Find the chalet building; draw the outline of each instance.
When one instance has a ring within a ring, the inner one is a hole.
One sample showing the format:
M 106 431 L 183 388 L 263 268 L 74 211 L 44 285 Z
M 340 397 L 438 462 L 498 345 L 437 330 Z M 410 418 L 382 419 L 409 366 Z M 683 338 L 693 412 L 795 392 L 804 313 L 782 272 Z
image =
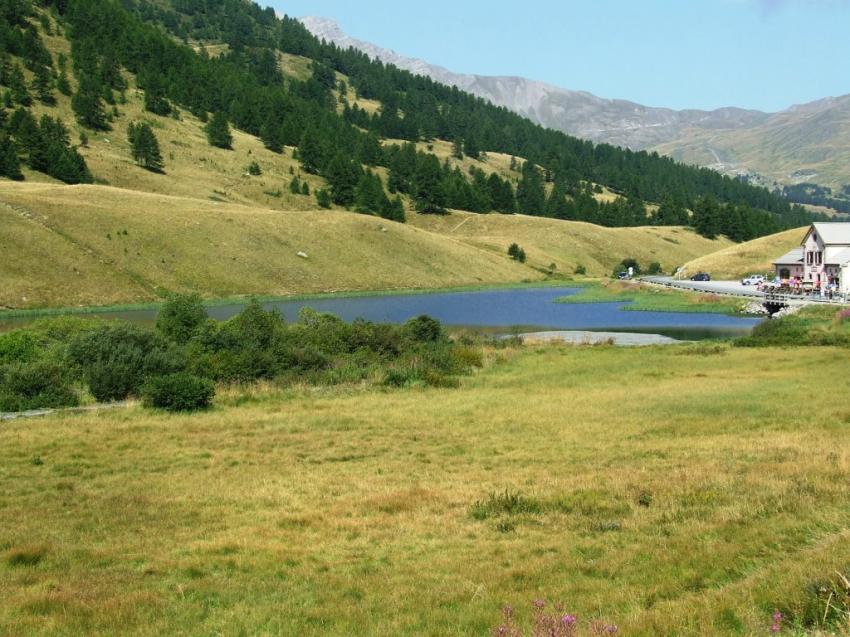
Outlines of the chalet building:
M 802 286 L 816 290 L 827 290 L 831 285 L 838 294 L 850 294 L 850 223 L 816 223 L 811 226 L 801 245 L 774 262 L 777 277 L 783 281 L 796 281 Z

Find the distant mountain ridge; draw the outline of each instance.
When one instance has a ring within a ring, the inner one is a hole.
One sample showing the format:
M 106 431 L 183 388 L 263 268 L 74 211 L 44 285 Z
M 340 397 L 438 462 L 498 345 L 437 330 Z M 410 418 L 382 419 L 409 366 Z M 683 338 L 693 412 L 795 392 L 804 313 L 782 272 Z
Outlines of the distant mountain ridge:
M 832 97 L 793 107 L 776 114 L 731 107 L 708 111 L 692 109 L 680 110 L 644 106 L 627 100 L 601 98 L 584 91 L 576 91 L 521 77 L 498 77 L 456 73 L 445 68 L 351 37 L 332 19 L 310 16 L 300 20 L 315 36 L 344 48 L 352 47 L 384 62 L 459 88 L 523 115 L 544 126 L 593 141 L 641 150 L 655 150 L 685 162 L 711 167 L 727 174 L 744 175 L 767 186 L 811 181 L 835 188 L 850 181 L 850 96 Z

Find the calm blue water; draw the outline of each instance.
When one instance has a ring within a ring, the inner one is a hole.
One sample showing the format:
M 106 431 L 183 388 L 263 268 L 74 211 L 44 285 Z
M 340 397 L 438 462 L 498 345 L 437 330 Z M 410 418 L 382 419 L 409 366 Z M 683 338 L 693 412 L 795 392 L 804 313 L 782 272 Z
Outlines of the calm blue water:
M 301 301 L 282 301 L 265 304 L 267 308 L 277 308 L 289 322 L 296 320 L 300 309 L 306 307 L 335 314 L 348 321 L 359 318 L 377 322 L 400 323 L 418 315 L 427 314 L 450 326 L 478 328 L 499 332 L 546 330 L 630 331 L 662 334 L 676 338 L 691 339 L 738 336 L 749 332 L 760 320 L 713 314 L 699 314 L 622 311 L 623 303 L 557 304 L 554 299 L 578 293 L 577 289 L 549 287 L 409 295 L 317 299 Z M 156 316 L 155 309 L 98 314 L 105 318 L 116 318 L 144 324 L 154 323 Z M 208 308 L 211 317 L 222 320 L 232 317 L 242 309 L 242 303 Z M 31 318 L 0 320 L 0 329 L 17 327 L 32 322 Z

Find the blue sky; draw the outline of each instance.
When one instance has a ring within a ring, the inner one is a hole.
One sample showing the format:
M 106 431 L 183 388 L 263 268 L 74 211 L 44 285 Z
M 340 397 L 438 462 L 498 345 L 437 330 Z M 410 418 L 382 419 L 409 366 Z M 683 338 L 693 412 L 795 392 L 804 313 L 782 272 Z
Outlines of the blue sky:
M 850 93 L 850 0 L 573 0 L 534 2 L 467 0 L 432 0 L 413 2 L 394 0 L 264 0 L 277 10 L 295 17 L 314 15 L 335 18 L 350 35 L 457 71 L 489 75 L 521 75 L 573 89 L 586 90 L 603 97 L 629 99 L 646 105 L 679 108 L 713 108 L 730 105 L 772 111 L 820 98 Z

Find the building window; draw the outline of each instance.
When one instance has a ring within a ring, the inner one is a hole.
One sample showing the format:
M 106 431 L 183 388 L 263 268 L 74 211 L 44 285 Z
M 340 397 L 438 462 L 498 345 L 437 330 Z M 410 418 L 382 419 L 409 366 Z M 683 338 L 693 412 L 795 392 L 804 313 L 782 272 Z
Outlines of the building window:
M 815 252 L 816 260 L 816 265 L 821 265 L 823 260 L 823 253 L 821 252 L 817 252 L 816 254 Z
M 812 265 L 813 261 L 814 253 L 808 250 L 807 255 L 807 265 Z

